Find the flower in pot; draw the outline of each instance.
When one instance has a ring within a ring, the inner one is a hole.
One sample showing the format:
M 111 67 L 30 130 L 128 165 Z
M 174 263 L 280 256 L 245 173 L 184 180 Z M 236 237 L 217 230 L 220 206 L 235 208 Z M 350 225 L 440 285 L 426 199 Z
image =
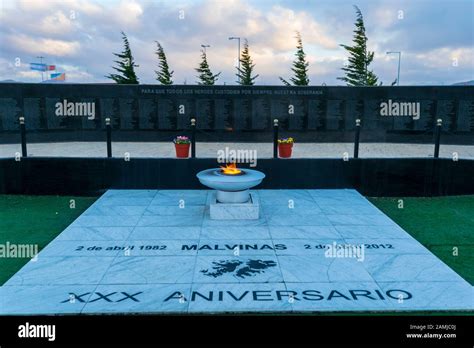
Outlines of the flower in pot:
M 176 155 L 179 158 L 188 158 L 189 156 L 189 150 L 191 142 L 189 138 L 186 136 L 177 136 L 173 141 L 175 145 Z
M 278 141 L 278 145 L 279 157 L 283 158 L 287 158 L 291 157 L 293 144 L 294 144 L 294 140 L 291 136 L 287 138 L 280 138 Z

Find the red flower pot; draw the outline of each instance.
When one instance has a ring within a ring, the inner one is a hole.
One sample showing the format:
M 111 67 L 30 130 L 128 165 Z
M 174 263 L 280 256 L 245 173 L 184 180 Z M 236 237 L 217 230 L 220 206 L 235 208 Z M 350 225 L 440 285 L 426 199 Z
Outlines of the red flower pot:
M 175 144 L 176 154 L 177 157 L 180 158 L 188 158 L 189 156 L 189 154 L 190 144 Z
M 283 158 L 287 158 L 291 157 L 292 151 L 293 143 L 280 143 L 279 145 L 278 143 L 279 157 Z

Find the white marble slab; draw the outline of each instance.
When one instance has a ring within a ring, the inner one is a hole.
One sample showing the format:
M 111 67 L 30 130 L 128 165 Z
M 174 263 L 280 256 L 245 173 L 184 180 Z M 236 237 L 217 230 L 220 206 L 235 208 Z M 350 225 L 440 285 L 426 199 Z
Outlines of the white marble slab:
M 328 258 L 321 254 L 313 255 L 278 255 L 277 257 L 282 271 L 283 277 L 285 282 L 299 282 L 303 283 L 310 282 L 361 282 L 368 281 L 373 283 L 374 279 L 364 267 L 363 263 L 354 258 L 353 259 L 343 258 Z
M 92 295 L 89 301 L 80 312 L 86 314 L 111 313 L 166 313 L 184 313 L 188 311 L 190 294 L 191 288 L 191 284 L 187 284 L 171 285 L 167 284 L 159 285 L 130 285 L 99 285 Z M 167 299 L 174 294 L 175 298 Z M 103 299 L 105 295 L 107 300 Z
M 140 216 L 144 213 L 147 208 L 147 205 L 135 205 L 137 206 L 129 205 L 126 206 L 122 205 L 93 205 L 83 213 L 83 216 L 93 215 L 98 216 Z
M 158 190 L 151 190 L 129 189 L 125 190 L 109 189 L 111 190 L 107 190 L 103 195 L 102 198 L 154 198 L 158 192 Z
M 269 240 L 271 239 L 268 226 L 227 226 L 207 226 L 203 228 L 200 237 L 203 239 L 210 239 L 214 240 L 227 239 L 227 240 L 232 239 L 236 240 L 257 239 Z
M 464 280 L 460 276 L 440 260 L 431 254 L 367 254 L 363 265 L 376 281 L 408 281 L 419 282 L 436 281 L 445 282 L 456 281 L 461 282 Z
M 188 205 L 205 205 L 207 200 L 207 194 L 210 192 L 207 190 L 160 190 L 155 196 L 149 205 L 153 206 L 157 205 L 178 206 L 181 204 Z
M 152 196 L 140 197 L 141 196 L 135 197 L 130 197 L 126 196 L 118 196 L 106 197 L 106 199 L 101 199 L 94 203 L 93 207 L 107 207 L 114 206 L 112 207 L 123 206 L 149 206 L 152 202 L 153 198 Z
M 74 221 L 74 227 L 134 227 L 140 219 L 141 217 L 140 215 L 136 216 L 113 216 L 91 215 L 82 215 Z
M 128 240 L 126 243 L 126 248 L 120 251 L 117 255 L 119 257 L 127 257 L 146 256 L 150 257 L 159 256 L 192 256 L 197 254 L 199 245 L 199 239 L 188 239 L 184 240 L 174 239 L 153 239 L 149 240 Z
M 331 223 L 327 216 L 323 214 L 311 214 L 303 216 L 299 215 L 273 215 L 267 218 L 269 226 L 293 226 L 297 225 L 302 226 L 331 226 Z
M 283 279 L 278 262 L 274 254 L 265 252 L 257 257 L 251 256 L 197 256 L 196 265 L 194 273 L 193 283 L 261 283 L 283 283 Z
M 80 241 L 78 240 L 89 241 L 108 241 L 115 240 L 120 241 L 128 239 L 134 227 L 133 226 L 125 227 L 77 227 L 73 224 L 64 230 L 55 240 L 73 240 Z
M 393 302 L 397 301 L 386 295 L 378 284 L 374 282 L 363 282 L 356 281 L 352 282 L 332 282 L 286 283 L 287 288 L 295 292 L 292 303 L 292 309 L 296 312 L 323 312 L 327 311 L 332 312 L 369 311 L 389 311 L 393 310 Z
M 144 209 L 143 215 L 147 216 L 150 215 L 179 216 L 183 215 L 188 216 L 203 216 L 205 208 L 205 205 L 186 205 L 185 203 L 180 206 L 179 204 L 172 206 L 174 205 L 167 206 L 169 205 L 152 205 Z
M 166 226 L 144 227 L 138 226 L 133 229 L 127 240 L 141 240 L 164 239 L 187 240 L 199 239 L 201 232 L 201 226 L 186 226 L 186 228 L 173 226 Z
M 315 203 L 310 203 L 305 201 L 303 204 L 299 203 L 292 203 L 285 205 L 262 204 L 262 211 L 266 216 L 285 215 L 301 215 L 322 214 L 322 209 Z
M 107 285 L 116 284 L 165 284 L 192 283 L 194 267 L 196 260 L 196 256 L 157 256 L 153 257 L 143 256 L 131 256 L 129 257 L 118 257 L 109 267 L 101 280 L 101 284 Z
M 275 256 L 277 248 L 271 240 L 251 239 L 242 239 L 238 240 L 232 239 L 226 240 L 200 239 L 198 251 L 198 255 L 215 255 L 232 257 L 232 256 L 269 255 Z
M 189 299 L 189 313 L 225 313 L 258 312 L 288 312 L 292 311 L 291 302 L 286 299 L 286 288 L 284 283 L 274 284 L 263 283 L 251 284 L 193 284 L 191 296 Z
M 18 272 L 4 284 L 4 286 L 17 285 L 65 285 L 98 284 L 114 258 L 112 257 L 75 257 L 71 256 L 55 257 L 43 257 L 40 252 L 36 261 L 31 260 Z
M 334 243 L 344 245 L 345 243 L 344 239 L 341 238 L 337 239 L 321 239 L 323 238 L 317 239 L 315 238 L 311 239 L 273 239 L 273 243 L 275 247 L 275 253 L 278 255 L 324 255 L 328 245 L 332 245 Z
M 262 213 L 258 220 L 211 220 L 209 214 L 210 190 L 109 190 L 39 253 L 36 262 L 30 261 L 0 288 L 0 314 L 156 313 L 313 312 L 354 311 L 473 310 L 473 287 L 363 197 L 356 190 L 251 190 L 260 198 Z M 326 245 L 364 246 L 363 260 L 356 257 L 327 257 Z
M 325 226 L 316 226 L 312 225 L 304 226 L 294 225 L 292 226 L 269 226 L 269 230 L 271 235 L 273 239 L 319 239 L 317 238 L 326 239 L 340 239 L 343 237 L 338 232 L 336 228 L 331 225 Z
M 395 239 L 405 239 L 414 240 L 409 234 L 405 232 L 402 228 L 395 224 L 390 225 L 384 225 L 380 226 L 376 225 L 334 225 L 334 227 L 339 234 L 343 237 L 347 239 L 378 239 L 382 238 Z
M 58 240 L 51 243 L 42 250 L 40 256 L 37 258 L 52 257 L 105 257 L 103 256 L 114 257 L 118 255 L 120 251 L 126 249 L 127 245 L 127 241 L 70 241 Z
M 79 314 L 94 292 L 96 285 L 79 285 L 44 285 L 4 286 L 0 287 L 0 314 L 17 315 L 58 314 Z
M 415 310 L 449 310 L 474 311 L 474 288 L 465 281 L 444 281 L 410 282 L 384 282 L 378 281 L 379 287 L 385 291 L 388 289 L 403 289 L 411 294 L 411 298 L 405 299 L 408 295 L 403 293 L 394 291 L 393 294 L 398 299 L 392 301 L 394 309 L 398 311 Z
M 196 216 L 182 215 L 177 218 L 173 218 L 169 216 L 159 215 L 145 215 L 140 217 L 135 226 L 142 227 L 180 226 L 184 227 L 191 226 L 201 226 L 203 222 L 203 216 Z

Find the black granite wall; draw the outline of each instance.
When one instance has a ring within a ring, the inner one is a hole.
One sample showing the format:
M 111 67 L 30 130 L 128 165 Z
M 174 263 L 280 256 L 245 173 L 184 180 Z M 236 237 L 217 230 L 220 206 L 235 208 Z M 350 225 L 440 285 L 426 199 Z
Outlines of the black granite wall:
M 234 140 L 267 141 L 271 139 L 272 120 L 278 117 L 283 134 L 297 135 L 298 141 L 351 141 L 356 117 L 362 119 L 363 128 L 362 141 L 388 141 L 431 142 L 433 128 L 438 118 L 443 118 L 444 140 L 448 142 L 474 144 L 474 86 L 400 87 L 301 87 L 259 86 L 248 87 L 232 86 L 201 86 L 179 85 L 174 86 L 94 84 L 41 84 L 1 83 L 0 88 L 0 142 L 17 142 L 18 117 L 25 116 L 26 128 L 31 135 L 28 141 L 103 140 L 106 116 L 112 119 L 115 140 L 132 140 L 141 141 L 166 139 L 172 134 L 189 128 L 189 119 L 195 117 L 201 140 L 221 141 Z M 396 102 L 409 102 L 420 103 L 420 118 L 380 116 L 380 104 L 389 100 Z M 76 103 L 93 103 L 95 114 L 94 120 L 84 116 L 56 116 L 56 104 L 64 101 Z
M 375 196 L 429 196 L 474 194 L 474 160 L 465 160 L 453 161 L 449 159 L 414 158 L 410 159 L 353 159 L 346 161 L 339 159 L 259 159 L 257 169 L 265 173 L 266 177 L 258 189 L 287 189 L 354 188 L 364 195 Z M 97 195 L 110 188 L 117 189 L 206 189 L 196 178 L 196 173 L 202 170 L 219 166 L 215 159 L 189 159 L 185 160 L 167 159 L 133 159 L 128 162 L 118 158 L 50 158 L 30 157 L 15 161 L 15 159 L 0 159 L 0 194 Z

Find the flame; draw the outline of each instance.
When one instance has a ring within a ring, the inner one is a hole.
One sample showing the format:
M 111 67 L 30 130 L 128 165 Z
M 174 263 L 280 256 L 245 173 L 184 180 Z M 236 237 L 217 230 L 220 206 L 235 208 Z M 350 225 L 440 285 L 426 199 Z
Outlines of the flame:
M 220 168 L 222 169 L 222 173 L 228 175 L 237 175 L 241 173 L 241 170 L 236 168 L 236 163 L 229 163 L 231 164 L 226 164 L 226 166 L 225 167 L 221 166 Z

